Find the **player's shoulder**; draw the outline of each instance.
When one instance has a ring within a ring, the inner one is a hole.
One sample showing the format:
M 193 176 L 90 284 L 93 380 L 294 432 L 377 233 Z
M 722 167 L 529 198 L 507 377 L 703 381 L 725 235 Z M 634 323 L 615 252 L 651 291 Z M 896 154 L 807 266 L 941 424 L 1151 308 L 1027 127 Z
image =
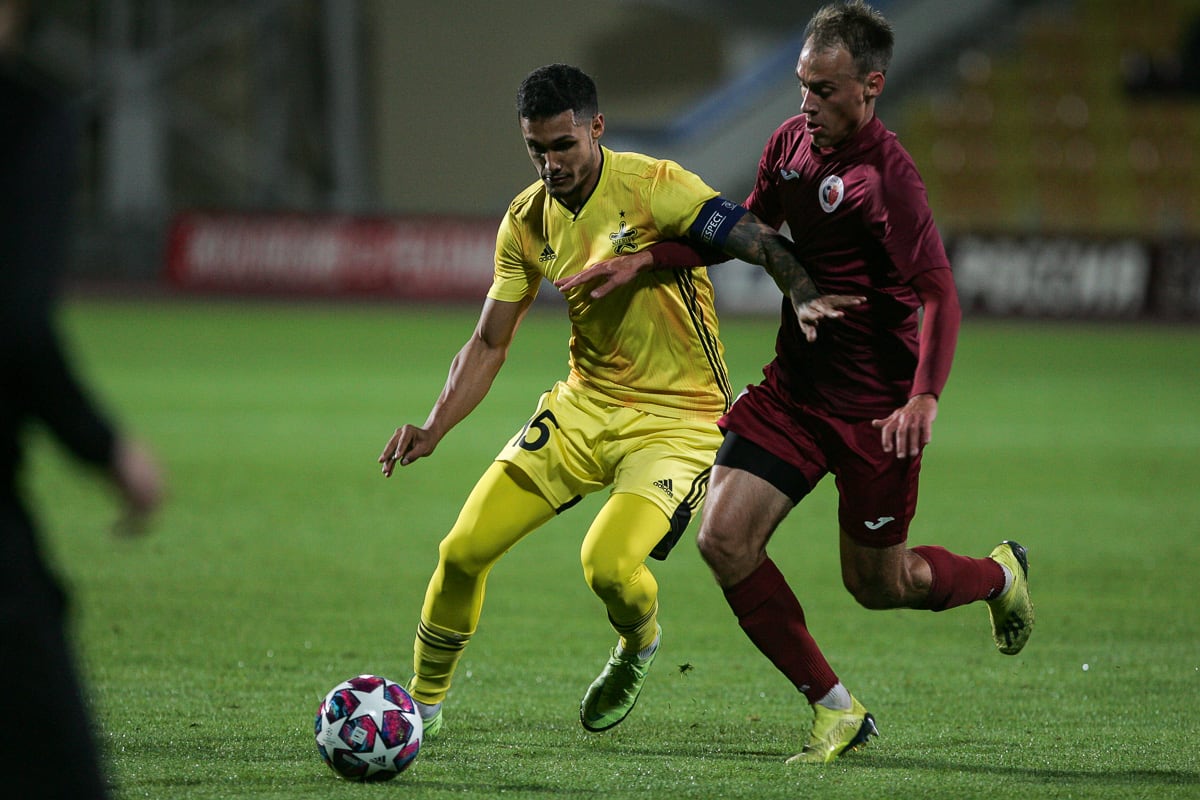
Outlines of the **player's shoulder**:
M 885 158 L 894 156 L 904 159 L 910 158 L 907 152 L 896 133 L 889 128 L 879 117 L 875 116 L 869 121 L 865 127 L 856 137 L 860 143 L 859 148 L 865 153 L 870 153 L 876 158 Z
M 508 215 L 520 220 L 533 214 L 540 214 L 548 196 L 543 182 L 539 180 L 532 183 L 522 191 L 516 195 L 509 205 Z
M 804 141 L 807 135 L 806 120 L 806 115 L 800 114 L 784 120 L 769 136 L 764 146 L 764 155 L 771 154 L 775 157 L 784 157 L 788 154 L 804 151 Z
M 773 132 L 770 138 L 773 140 L 793 140 L 797 138 L 802 137 L 806 134 L 806 126 L 807 118 L 805 114 L 799 114 L 784 120 Z
M 909 174 L 915 176 L 919 174 L 914 159 L 895 132 L 887 128 L 878 119 L 879 131 L 877 138 L 877 145 L 874 149 L 877 159 L 883 167 L 883 171 L 893 174 Z
M 606 166 L 613 174 L 633 177 L 638 179 L 647 178 L 667 170 L 682 169 L 679 164 L 669 159 L 659 158 L 638 152 L 624 151 L 614 151 L 605 149 Z
M 924 182 L 916 163 L 896 134 L 877 119 L 872 122 L 871 139 L 859 157 L 860 163 L 875 176 L 873 183 L 876 191 L 884 197 L 889 205 L 904 207 L 914 210 L 928 208 Z
M 798 132 L 802 132 L 806 129 L 807 115 L 802 113 L 791 117 L 783 121 L 776 129 L 776 133 Z

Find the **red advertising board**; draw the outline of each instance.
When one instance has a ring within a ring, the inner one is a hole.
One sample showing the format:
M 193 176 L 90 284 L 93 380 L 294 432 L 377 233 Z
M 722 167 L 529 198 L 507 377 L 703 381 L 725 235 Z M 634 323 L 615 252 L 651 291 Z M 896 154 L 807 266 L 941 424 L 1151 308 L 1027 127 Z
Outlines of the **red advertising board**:
M 447 217 L 372 217 L 290 214 L 244 214 L 225 212 L 191 212 L 179 215 L 171 226 L 167 251 L 167 280 L 182 289 L 217 292 L 266 294 L 356 295 L 436 300 L 480 300 L 491 285 L 497 220 Z
M 189 212 L 176 217 L 170 230 L 166 271 L 170 283 L 183 290 L 243 294 L 380 297 L 434 302 L 481 301 L 491 284 L 497 219 L 446 217 L 386 217 L 218 212 Z M 1042 318 L 1200 320 L 1200 241 L 1146 241 L 1130 237 L 1093 237 L 971 234 L 946 242 L 964 311 L 974 314 Z M 779 291 L 760 268 L 744 265 L 725 265 L 712 271 L 720 311 L 779 313 Z

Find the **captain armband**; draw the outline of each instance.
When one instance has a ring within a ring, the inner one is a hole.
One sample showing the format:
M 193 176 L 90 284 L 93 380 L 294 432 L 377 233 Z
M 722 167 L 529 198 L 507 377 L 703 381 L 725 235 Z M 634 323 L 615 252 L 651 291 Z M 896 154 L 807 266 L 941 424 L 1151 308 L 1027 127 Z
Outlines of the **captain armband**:
M 703 205 L 688 232 L 690 237 L 704 244 L 721 249 L 736 223 L 747 213 L 747 209 L 741 205 L 717 196 L 709 200 Z

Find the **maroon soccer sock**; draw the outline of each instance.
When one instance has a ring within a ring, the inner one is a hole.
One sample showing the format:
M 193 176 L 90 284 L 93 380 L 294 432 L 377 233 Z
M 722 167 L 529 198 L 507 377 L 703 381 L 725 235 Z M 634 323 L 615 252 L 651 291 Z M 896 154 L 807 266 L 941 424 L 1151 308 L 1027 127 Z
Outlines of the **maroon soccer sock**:
M 803 610 L 782 574 L 771 560 L 767 559 L 747 577 L 736 585 L 725 590 L 726 600 L 737 617 L 741 627 L 756 646 L 812 703 L 824 696 L 837 684 L 838 679 L 806 627 Z
M 1004 570 L 997 562 L 989 558 L 974 558 L 958 555 L 938 546 L 920 546 L 911 549 L 929 564 L 932 576 L 929 594 L 921 607 L 938 612 L 980 600 L 992 599 L 1003 590 L 1005 583 Z

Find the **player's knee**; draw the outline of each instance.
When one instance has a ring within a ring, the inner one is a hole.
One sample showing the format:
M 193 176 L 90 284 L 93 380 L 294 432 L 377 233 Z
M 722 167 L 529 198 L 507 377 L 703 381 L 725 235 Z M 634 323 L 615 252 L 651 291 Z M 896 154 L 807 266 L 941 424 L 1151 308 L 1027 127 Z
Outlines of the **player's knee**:
M 735 537 L 726 535 L 719 529 L 703 525 L 697 537 L 697 545 L 702 557 L 711 569 L 720 574 L 746 557 L 745 546 Z
M 474 577 L 483 573 L 493 564 L 495 559 L 480 551 L 475 545 L 471 537 L 456 536 L 452 533 L 442 540 L 439 546 L 439 557 L 441 567 L 445 572 L 467 577 Z
M 742 536 L 734 536 L 724 533 L 724 529 L 704 525 L 696 537 L 696 547 L 700 549 L 700 556 L 722 586 L 729 585 L 748 574 L 758 562 L 760 555 Z
M 621 558 L 594 557 L 583 557 L 582 564 L 585 580 L 593 592 L 599 597 L 605 600 L 619 597 L 633 580 L 633 568 Z
M 697 537 L 697 547 L 704 561 L 711 567 L 726 563 L 729 559 L 730 554 L 729 549 L 725 542 L 719 537 L 707 530 L 702 528 Z

